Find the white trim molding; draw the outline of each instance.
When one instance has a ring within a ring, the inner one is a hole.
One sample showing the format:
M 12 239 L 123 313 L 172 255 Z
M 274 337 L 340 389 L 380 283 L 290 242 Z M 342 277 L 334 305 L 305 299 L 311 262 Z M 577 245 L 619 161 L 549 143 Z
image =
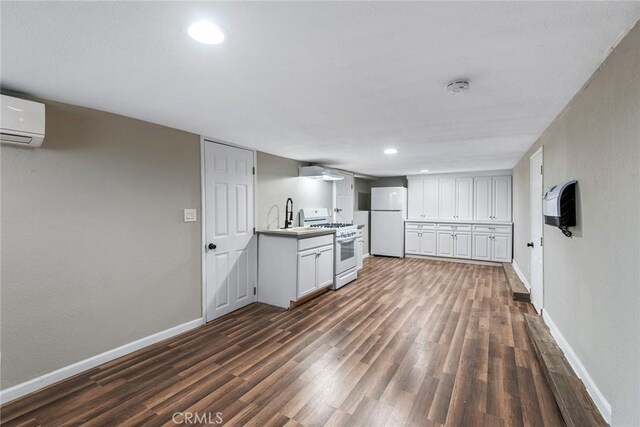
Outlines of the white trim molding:
M 205 323 L 207 322 L 208 314 L 207 275 L 206 262 L 207 251 L 205 245 L 207 244 L 206 225 L 207 212 L 206 205 L 206 170 L 205 145 L 207 142 L 232 147 L 249 151 L 253 153 L 253 219 L 254 231 L 257 230 L 257 175 L 258 171 L 257 158 L 257 150 L 248 147 L 201 135 L 200 140 L 201 209 L 201 277 L 202 317 Z M 256 291 L 253 296 L 253 302 L 257 302 L 259 289 L 257 252 L 258 254 L 258 239 L 256 233 L 253 240 L 254 259 L 256 260 L 253 266 L 254 284 Z
M 512 266 L 517 275 L 529 292 L 531 292 L 531 288 L 529 283 L 525 276 L 514 259 L 512 262 Z
M 588 393 L 591 397 L 607 423 L 611 424 L 611 414 L 612 410 L 610 404 L 599 389 L 583 364 L 551 318 L 547 310 L 543 310 L 542 316 L 552 335 L 558 345 L 562 350 L 569 363 L 578 377 L 582 380 Z
M 151 345 L 201 326 L 204 322 L 204 318 L 199 318 L 148 336 L 116 348 L 80 361 L 1 391 L 0 392 L 0 405 L 16 399 L 43 388 L 54 384 L 95 367 Z

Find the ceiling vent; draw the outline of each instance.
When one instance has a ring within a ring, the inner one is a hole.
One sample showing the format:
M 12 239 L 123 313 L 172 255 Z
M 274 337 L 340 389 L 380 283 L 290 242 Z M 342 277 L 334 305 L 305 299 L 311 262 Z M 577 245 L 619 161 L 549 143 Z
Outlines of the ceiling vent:
M 449 83 L 446 87 L 447 92 L 453 95 L 455 95 L 469 90 L 470 87 L 469 80 L 465 79 L 458 79 Z

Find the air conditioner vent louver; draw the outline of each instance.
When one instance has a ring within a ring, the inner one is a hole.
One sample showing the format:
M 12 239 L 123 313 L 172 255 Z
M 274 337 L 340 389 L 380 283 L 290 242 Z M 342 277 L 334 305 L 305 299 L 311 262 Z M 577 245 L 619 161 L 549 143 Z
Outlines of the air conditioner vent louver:
M 0 133 L 0 142 L 5 143 L 22 144 L 26 144 L 26 145 L 30 144 L 33 140 L 33 138 L 32 137 L 17 135 L 4 132 Z

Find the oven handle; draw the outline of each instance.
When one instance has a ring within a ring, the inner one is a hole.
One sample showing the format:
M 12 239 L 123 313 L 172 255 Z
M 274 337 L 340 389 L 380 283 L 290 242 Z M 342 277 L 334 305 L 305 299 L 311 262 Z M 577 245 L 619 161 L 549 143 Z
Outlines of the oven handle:
M 358 239 L 356 237 L 345 240 L 335 240 L 340 244 L 345 244 L 350 243 Z

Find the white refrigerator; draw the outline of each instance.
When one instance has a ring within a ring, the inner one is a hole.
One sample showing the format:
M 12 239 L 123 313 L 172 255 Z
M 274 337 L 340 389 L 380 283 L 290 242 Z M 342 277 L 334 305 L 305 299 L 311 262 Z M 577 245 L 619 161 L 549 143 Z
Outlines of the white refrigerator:
M 376 187 L 371 189 L 371 244 L 370 251 L 372 255 L 378 255 L 404 258 L 404 222 L 406 218 L 407 206 L 407 189 L 404 187 Z

